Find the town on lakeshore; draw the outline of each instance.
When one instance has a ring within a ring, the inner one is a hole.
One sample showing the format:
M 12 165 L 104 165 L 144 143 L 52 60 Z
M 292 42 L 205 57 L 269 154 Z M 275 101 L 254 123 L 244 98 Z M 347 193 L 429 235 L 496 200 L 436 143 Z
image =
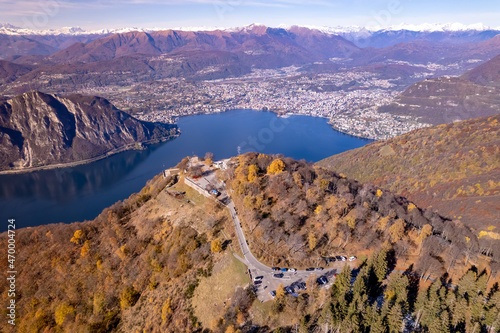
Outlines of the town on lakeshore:
M 134 85 L 128 87 L 118 86 L 97 87 L 84 89 L 84 94 L 99 94 L 109 99 L 117 107 L 131 113 L 140 120 L 167 123 L 174 123 L 178 117 L 191 115 L 216 113 L 236 109 L 247 109 L 271 111 L 281 115 L 303 115 L 326 118 L 334 129 L 352 135 L 372 139 L 387 139 L 420 128 L 430 126 L 414 117 L 395 115 L 378 111 L 378 107 L 390 104 L 399 93 L 401 87 L 400 78 L 390 79 L 382 79 L 376 74 L 367 72 L 349 71 L 336 73 L 304 74 L 295 66 L 278 69 L 254 69 L 251 74 L 237 78 L 197 81 L 180 78 L 173 78 Z M 430 64 L 426 75 L 431 75 L 438 65 Z M 418 73 L 414 79 L 420 78 L 423 74 Z

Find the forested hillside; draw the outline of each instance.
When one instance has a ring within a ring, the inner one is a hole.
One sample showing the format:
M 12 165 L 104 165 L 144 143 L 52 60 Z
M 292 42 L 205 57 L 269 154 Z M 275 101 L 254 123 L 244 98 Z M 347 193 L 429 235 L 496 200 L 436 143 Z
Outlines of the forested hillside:
M 364 185 L 328 170 L 286 157 L 250 153 L 232 159 L 233 166 L 217 173 L 230 188 L 252 251 L 266 263 L 273 255 L 275 264 L 304 266 L 318 263 L 318 259 L 339 253 L 359 256 L 355 266 L 346 265 L 325 287 L 318 285 L 314 271 L 307 281 L 307 289 L 296 294 L 286 293 L 283 283 L 277 288 L 274 300 L 263 303 L 256 300 L 246 267 L 232 255 L 240 254 L 232 220 L 224 206 L 184 185 L 185 160 L 177 166 L 182 169 L 179 176 L 155 177 L 140 192 L 106 209 L 93 221 L 69 224 L 57 224 L 17 230 L 16 328 L 2 324 L 2 331 L 11 332 L 219 332 L 403 332 L 496 332 L 500 326 L 500 292 L 494 283 L 498 267 L 493 259 L 485 260 L 481 254 L 478 239 L 467 227 L 442 217 L 430 210 L 423 210 L 408 200 L 371 185 Z M 4 260 L 0 288 L 3 305 L 8 299 Z M 7 233 L 0 234 L 0 248 L 7 249 Z
M 402 115 L 409 115 L 417 117 L 423 122 L 437 125 L 481 117 L 493 116 L 500 113 L 500 103 L 498 86 L 500 86 L 500 55 L 496 52 L 497 56 L 469 71 L 460 77 L 452 76 L 446 76 L 434 78 L 429 78 L 413 84 L 397 97 L 391 104 L 379 107 L 379 111 Z M 490 40 L 496 43 L 500 40 L 500 35 Z
M 18 230 L 16 236 L 17 256 L 15 264 L 18 272 L 16 282 L 17 294 L 17 325 L 8 332 L 133 332 L 145 329 L 168 332 L 193 331 L 200 325 L 191 308 L 191 297 L 199 279 L 211 274 L 215 255 L 211 251 L 211 240 L 219 239 L 221 227 L 227 219 L 220 207 L 191 193 L 191 203 L 171 197 L 163 189 L 175 181 L 158 176 L 148 183 L 141 192 L 104 210 L 94 221 L 69 224 L 56 224 Z M 2 305 L 7 303 L 6 283 L 2 282 L 0 286 Z M 0 237 L 0 249 L 7 249 L 7 236 L 4 232 Z M 2 281 L 6 280 L 6 261 L 2 261 Z M 5 319 L 0 326 L 2 332 L 7 332 L 8 328 Z M 6 319 L 6 307 L 1 313 Z M 173 190 L 186 190 L 182 186 Z
M 243 227 L 251 243 L 252 251 L 264 262 L 287 266 L 306 266 L 317 262 L 318 258 L 341 254 L 369 254 L 389 244 L 399 265 L 414 265 L 414 269 L 421 275 L 430 274 L 437 277 L 445 273 L 461 275 L 465 267 L 472 262 L 483 267 L 488 266 L 496 271 L 500 255 L 496 245 L 498 241 L 485 237 L 478 238 L 470 229 L 458 220 L 453 220 L 442 217 L 431 208 L 424 209 L 404 198 L 370 184 L 362 184 L 326 169 L 288 158 L 249 153 L 239 156 L 238 167 L 228 171 L 226 176 L 233 191 L 233 199 L 240 208 L 240 215 L 245 223 Z M 480 254 L 487 253 L 489 258 Z
M 408 198 L 423 208 L 435 209 L 443 216 L 460 221 L 475 230 L 478 235 L 489 235 L 497 239 L 500 226 L 500 115 L 470 120 L 418 130 L 392 139 L 372 143 L 364 147 L 327 158 L 317 164 L 358 180 L 376 185 Z

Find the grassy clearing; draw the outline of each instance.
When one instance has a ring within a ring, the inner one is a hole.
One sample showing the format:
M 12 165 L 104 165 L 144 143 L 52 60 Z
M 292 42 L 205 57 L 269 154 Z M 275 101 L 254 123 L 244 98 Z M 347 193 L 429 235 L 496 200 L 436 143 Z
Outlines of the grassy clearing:
M 204 326 L 209 326 L 212 319 L 221 317 L 229 305 L 234 292 L 237 287 L 243 287 L 250 282 L 249 276 L 246 274 L 247 270 L 246 266 L 238 260 L 230 253 L 227 251 L 223 258 L 215 265 L 212 276 L 202 279 L 195 291 L 192 301 L 195 315 Z M 223 302 L 226 302 L 226 306 L 224 306 Z
M 185 192 L 185 198 L 193 203 L 198 206 L 203 205 L 206 201 L 208 199 L 190 187 L 186 185 L 185 185 L 183 181 L 180 181 L 169 189 L 176 191 Z
M 234 225 L 234 223 L 228 209 L 227 208 L 223 210 L 226 217 L 226 221 L 224 224 L 223 229 L 226 235 L 231 241 L 231 246 L 230 248 L 233 252 L 234 253 L 238 255 L 242 258 L 244 258 L 244 256 L 241 250 L 236 232 Z
M 251 308 L 251 315 L 254 322 L 259 323 L 264 323 L 269 320 L 270 314 L 272 311 L 272 306 L 274 301 L 268 301 L 264 303 L 262 303 L 257 299 L 256 299 L 253 304 Z
M 250 311 L 250 316 L 252 319 L 253 324 L 260 326 L 268 326 L 270 327 L 277 326 L 283 327 L 297 324 L 300 318 L 296 318 L 293 314 L 287 312 L 277 313 L 272 312 L 272 308 L 274 301 L 269 301 L 262 304 L 257 298 L 253 304 Z

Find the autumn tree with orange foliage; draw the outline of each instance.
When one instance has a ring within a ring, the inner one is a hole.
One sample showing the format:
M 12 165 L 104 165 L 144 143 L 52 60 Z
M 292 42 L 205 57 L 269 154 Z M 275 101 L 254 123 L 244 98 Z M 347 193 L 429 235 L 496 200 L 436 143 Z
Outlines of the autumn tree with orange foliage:
M 248 171 L 248 181 L 250 182 L 254 182 L 255 179 L 257 179 L 259 169 L 257 165 L 253 164 L 249 166 Z
M 275 159 L 267 169 L 267 173 L 271 175 L 274 174 L 278 174 L 284 171 L 285 169 L 285 163 L 280 159 Z
M 211 241 L 211 251 L 214 253 L 218 253 L 222 251 L 222 246 L 219 240 L 217 239 Z
M 402 238 L 405 234 L 406 223 L 403 219 L 398 219 L 389 229 L 388 231 L 390 236 L 391 242 L 395 243 L 396 242 L 402 239 Z

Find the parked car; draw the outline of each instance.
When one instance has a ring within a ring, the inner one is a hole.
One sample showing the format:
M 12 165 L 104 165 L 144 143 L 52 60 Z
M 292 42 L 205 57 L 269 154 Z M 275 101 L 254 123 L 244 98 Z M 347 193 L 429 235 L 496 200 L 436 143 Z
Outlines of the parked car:
M 294 291 L 293 287 L 289 286 L 287 286 L 286 288 L 285 286 L 285 291 L 290 294 L 292 294 Z
M 252 279 L 255 281 L 264 279 L 263 278 L 263 276 L 257 276 Z
M 278 267 L 272 267 L 272 270 L 274 271 L 278 271 L 281 269 Z
M 292 268 L 288 270 L 291 272 L 296 272 L 297 270 L 298 269 Z
M 301 282 L 297 284 L 297 289 L 302 290 L 306 290 L 306 284 L 305 282 Z
M 284 274 L 282 273 L 277 273 L 279 274 L 274 274 L 273 277 L 278 278 L 283 278 Z
M 314 268 L 310 267 L 312 268 L 307 268 L 306 271 L 313 271 L 316 269 Z
M 282 272 L 286 272 L 289 270 L 286 268 L 282 268 L 281 270 Z
M 314 270 L 321 271 L 325 268 L 321 267 L 318 267 Z
M 335 256 L 336 260 L 338 261 L 342 261 L 342 257 L 340 256 Z
M 276 291 L 274 290 L 270 292 L 270 295 L 274 298 L 276 295 Z
M 355 256 L 351 256 L 349 259 L 349 261 L 353 261 L 357 259 Z
M 328 279 L 324 276 L 322 276 L 317 279 L 317 283 L 320 285 L 324 285 L 324 284 L 328 283 Z
M 335 257 L 328 257 L 326 259 L 325 257 L 325 261 L 328 263 L 337 261 L 336 260 Z
M 344 261 L 348 260 L 347 259 L 345 256 L 341 256 L 341 260 Z
M 261 280 L 256 280 L 258 281 L 254 281 L 254 285 L 258 285 L 263 283 L 262 282 Z

